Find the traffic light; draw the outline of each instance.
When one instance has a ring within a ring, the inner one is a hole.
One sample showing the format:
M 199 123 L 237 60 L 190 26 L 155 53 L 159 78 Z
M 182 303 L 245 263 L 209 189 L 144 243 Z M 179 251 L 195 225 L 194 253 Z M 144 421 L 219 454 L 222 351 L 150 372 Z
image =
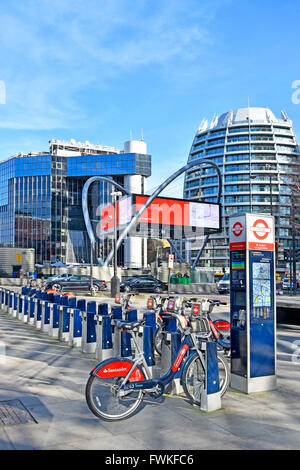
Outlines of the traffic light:
M 162 266 L 162 260 L 163 259 L 159 258 L 158 257 L 157 262 L 158 267 Z
M 284 259 L 285 261 L 289 261 L 290 259 L 290 251 L 289 249 L 285 249 L 284 252 Z

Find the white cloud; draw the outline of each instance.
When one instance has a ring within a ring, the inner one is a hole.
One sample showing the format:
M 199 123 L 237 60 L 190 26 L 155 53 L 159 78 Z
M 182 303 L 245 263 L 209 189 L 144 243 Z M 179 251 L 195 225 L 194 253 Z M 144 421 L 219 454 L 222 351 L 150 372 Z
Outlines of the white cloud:
M 77 93 L 86 93 L 91 85 L 95 92 L 109 89 L 111 81 L 145 67 L 152 67 L 169 86 L 181 76 L 185 79 L 190 75 L 200 74 L 198 62 L 202 52 L 214 43 L 209 33 L 210 7 L 200 6 L 197 0 L 178 1 L 122 0 L 74 0 L 70 1 L 50 0 L 21 2 L 13 0 L 3 10 L 0 20 L 0 55 L 2 59 L 2 79 L 7 83 L 7 105 L 1 109 L 0 127 L 32 129 L 50 129 L 70 127 L 84 118 L 81 105 L 77 98 Z

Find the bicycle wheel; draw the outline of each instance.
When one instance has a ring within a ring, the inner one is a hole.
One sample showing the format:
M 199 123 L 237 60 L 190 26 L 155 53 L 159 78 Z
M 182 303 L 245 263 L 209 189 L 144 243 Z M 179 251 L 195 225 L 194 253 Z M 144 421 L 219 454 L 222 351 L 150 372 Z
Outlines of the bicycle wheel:
M 195 355 L 185 371 L 183 379 L 183 388 L 186 395 L 192 404 L 200 405 L 201 401 L 201 394 L 205 386 L 205 371 L 203 366 L 198 355 Z M 223 396 L 227 389 L 229 384 L 229 369 L 228 364 L 225 358 L 220 354 L 218 355 L 219 380 L 221 396 Z
M 86 387 L 86 400 L 90 409 L 97 417 L 107 421 L 115 421 L 128 418 L 135 413 L 141 404 L 144 396 L 142 390 L 130 390 L 126 396 L 118 398 L 117 393 L 124 377 L 101 378 L 96 375 L 91 375 L 88 380 Z
M 162 343 L 163 337 L 162 329 L 160 326 L 156 328 L 153 339 L 154 344 L 154 348 L 157 353 L 157 354 L 161 356 Z

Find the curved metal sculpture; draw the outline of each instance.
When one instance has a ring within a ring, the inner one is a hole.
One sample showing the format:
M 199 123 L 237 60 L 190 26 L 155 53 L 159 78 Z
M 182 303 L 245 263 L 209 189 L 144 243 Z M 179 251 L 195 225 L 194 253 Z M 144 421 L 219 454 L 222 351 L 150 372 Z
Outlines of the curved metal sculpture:
M 142 214 L 148 207 L 152 202 L 167 186 L 179 176 L 186 171 L 193 167 L 205 164 L 214 167 L 217 173 L 218 179 L 218 190 L 217 203 L 219 203 L 221 196 L 221 173 L 219 167 L 215 163 L 208 160 L 204 160 L 196 160 L 187 164 L 183 167 L 178 170 L 172 175 L 168 178 L 156 189 L 139 210 L 133 217 L 130 222 L 124 230 L 120 236 L 117 242 L 116 250 L 118 250 L 122 242 L 136 223 Z M 111 250 L 106 259 L 103 266 L 107 266 L 113 257 L 114 251 L 115 250 Z M 204 247 L 204 243 L 200 251 L 202 252 Z M 207 235 L 205 241 L 207 241 L 208 237 Z
M 109 183 L 124 193 L 130 195 L 131 193 L 119 184 L 114 181 L 110 178 L 102 176 L 95 176 L 88 179 L 84 185 L 82 193 L 82 204 L 83 214 L 87 231 L 89 236 L 92 247 L 94 248 L 96 240 L 92 227 L 89 214 L 88 207 L 88 191 L 91 184 L 96 181 L 101 181 Z

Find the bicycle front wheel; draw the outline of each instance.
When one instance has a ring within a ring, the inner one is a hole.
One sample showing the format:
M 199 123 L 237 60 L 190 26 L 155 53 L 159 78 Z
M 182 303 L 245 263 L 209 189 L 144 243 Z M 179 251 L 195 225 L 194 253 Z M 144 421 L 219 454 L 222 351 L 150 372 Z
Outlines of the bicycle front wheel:
M 96 375 L 91 375 L 88 380 L 86 387 L 86 400 L 90 409 L 97 417 L 107 421 L 114 421 L 126 419 L 133 415 L 140 406 L 144 396 L 142 390 L 131 390 L 128 394 L 123 397 L 118 397 L 118 391 L 122 382 L 124 377 L 101 378 Z
M 200 406 L 201 402 L 201 393 L 203 392 L 205 385 L 205 370 L 200 359 L 198 355 L 195 355 L 185 371 L 183 378 L 183 388 L 186 395 L 192 404 Z M 223 396 L 227 389 L 229 384 L 229 369 L 228 364 L 225 357 L 218 353 L 219 384 L 220 388 L 221 396 Z

